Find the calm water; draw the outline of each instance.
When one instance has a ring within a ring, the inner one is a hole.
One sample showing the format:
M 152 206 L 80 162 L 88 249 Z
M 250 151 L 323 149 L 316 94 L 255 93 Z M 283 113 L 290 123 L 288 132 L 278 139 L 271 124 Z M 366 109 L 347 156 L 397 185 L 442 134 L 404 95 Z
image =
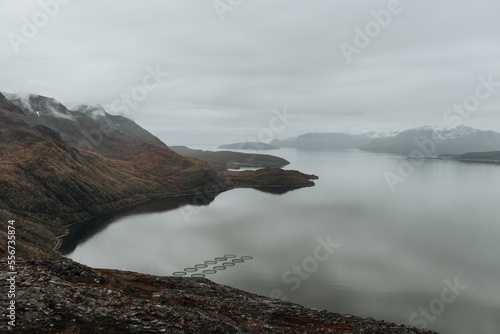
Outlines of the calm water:
M 246 261 L 207 277 L 213 281 L 262 295 L 278 297 L 310 307 L 321 308 L 335 312 L 367 316 L 394 322 L 427 327 L 445 334 L 500 333 L 500 206 L 497 199 L 500 186 L 500 166 L 465 164 L 449 161 L 427 160 L 392 193 L 383 175 L 387 171 L 396 171 L 401 157 L 354 151 L 339 152 L 284 149 L 269 152 L 286 158 L 293 163 L 288 167 L 321 176 L 315 187 L 274 195 L 250 189 L 238 189 L 223 193 L 207 206 L 192 206 L 193 198 L 182 198 L 157 202 L 113 216 L 94 234 L 78 245 L 68 257 L 90 266 L 121 269 L 161 275 L 169 275 L 223 255 L 252 256 L 254 260 Z M 318 238 L 327 243 L 330 237 L 332 255 L 323 248 Z

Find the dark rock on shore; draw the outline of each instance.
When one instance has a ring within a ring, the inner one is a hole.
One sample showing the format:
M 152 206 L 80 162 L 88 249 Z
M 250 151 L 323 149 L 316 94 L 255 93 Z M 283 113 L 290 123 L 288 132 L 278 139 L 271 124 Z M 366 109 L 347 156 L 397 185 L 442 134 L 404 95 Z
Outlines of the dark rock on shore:
M 17 264 L 16 319 L 16 328 L 10 328 L 3 321 L 0 331 L 6 333 L 176 333 L 366 333 L 378 334 L 429 333 L 435 332 L 358 317 L 330 313 L 326 311 L 309 309 L 293 304 L 255 295 L 217 284 L 205 279 L 164 277 L 153 276 L 115 270 L 93 269 L 67 259 L 53 261 L 22 261 Z M 0 279 L 2 291 L 7 291 L 6 273 L 1 273 Z M 0 295 L 0 304 L 7 305 L 7 293 Z M 5 307 L 2 312 L 2 318 L 7 319 Z M 0 262 L 6 268 L 6 261 L 4 257 Z
M 457 161 L 475 163 L 499 164 L 500 164 L 500 151 L 493 151 L 491 152 L 472 152 L 464 154 L 458 155 L 441 155 L 437 157 L 439 158 L 457 160 Z
M 225 174 L 237 187 L 264 188 L 294 188 L 314 186 L 316 184 L 311 180 L 319 178 L 315 175 L 310 175 L 302 173 L 298 171 L 290 170 L 284 170 L 277 168 L 267 168 L 254 171 L 241 171 L 237 172 L 231 171 L 226 171 Z

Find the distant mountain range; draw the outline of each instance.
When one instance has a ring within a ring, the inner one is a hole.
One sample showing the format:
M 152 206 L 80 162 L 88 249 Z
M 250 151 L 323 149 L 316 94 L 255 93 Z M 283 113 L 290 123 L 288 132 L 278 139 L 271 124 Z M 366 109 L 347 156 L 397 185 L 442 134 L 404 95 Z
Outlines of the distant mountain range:
M 316 149 L 358 149 L 369 143 L 372 138 L 365 135 L 351 135 L 340 133 L 309 133 L 297 137 L 284 140 L 274 140 L 272 144 L 280 147 L 287 148 Z
M 241 143 L 237 143 L 224 145 L 219 146 L 220 149 L 226 149 L 247 150 L 251 150 L 255 151 L 264 150 L 273 150 L 280 149 L 280 147 L 273 145 L 268 144 L 259 142 L 245 142 Z
M 471 152 L 500 151 L 500 133 L 493 131 L 485 131 L 471 128 L 467 126 L 460 125 L 453 128 L 441 128 L 426 126 L 411 129 L 399 132 L 380 133 L 376 132 L 369 132 L 359 135 L 352 135 L 340 133 L 310 133 L 284 140 L 275 140 L 271 143 L 276 146 L 287 148 L 312 149 L 332 149 L 343 150 L 356 149 L 407 156 L 436 156 L 444 154 L 463 154 Z
M 456 127 L 442 129 L 425 126 L 404 131 L 392 137 L 378 138 L 373 139 L 361 149 L 377 152 L 390 153 L 408 156 L 415 155 L 434 156 L 445 154 L 463 154 L 471 152 L 484 152 L 500 150 L 500 132 L 478 130 L 467 126 L 460 125 Z

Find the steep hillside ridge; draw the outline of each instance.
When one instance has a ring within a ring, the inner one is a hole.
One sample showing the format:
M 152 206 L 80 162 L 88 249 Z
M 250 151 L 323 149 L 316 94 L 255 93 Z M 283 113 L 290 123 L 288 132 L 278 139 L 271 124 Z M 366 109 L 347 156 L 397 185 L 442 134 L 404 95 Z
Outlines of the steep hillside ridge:
M 152 145 L 126 138 L 122 140 L 117 137 L 113 138 L 116 142 L 106 147 L 106 150 L 120 146 L 117 152 L 111 152 L 106 156 L 95 150 L 71 146 L 72 142 L 48 126 L 35 123 L 17 106 L 13 104 L 0 94 L 0 142 L 2 146 L 0 152 L 0 220 L 16 219 L 23 233 L 19 233 L 17 245 L 20 252 L 26 256 L 39 255 L 50 255 L 56 240 L 55 236 L 64 233 L 64 227 L 69 223 L 96 216 L 133 203 L 151 198 L 184 193 L 192 193 L 213 181 L 214 170 L 207 163 L 183 157 L 172 151 L 168 147 Z M 1 244 L 0 251 L 5 252 L 5 245 Z
M 110 158 L 125 158 L 128 154 L 129 150 L 135 148 L 140 142 L 158 146 L 167 146 L 133 122 L 122 117 L 109 115 L 103 110 L 104 114 L 100 117 L 91 112 L 87 114 L 77 111 L 70 110 L 60 102 L 52 98 L 36 95 L 30 95 L 26 97 L 21 97 L 8 93 L 7 98 L 21 109 L 28 120 L 34 123 L 46 126 L 59 133 L 64 141 L 75 148 L 83 150 L 91 150 Z M 123 130 L 119 129 L 123 124 Z
M 125 117 L 118 115 L 111 115 L 100 105 L 94 106 L 82 105 L 72 109 L 81 113 L 92 119 L 102 127 L 110 130 L 116 133 L 120 133 L 126 136 L 148 144 L 162 146 L 166 146 L 162 141 L 138 125 L 133 121 Z

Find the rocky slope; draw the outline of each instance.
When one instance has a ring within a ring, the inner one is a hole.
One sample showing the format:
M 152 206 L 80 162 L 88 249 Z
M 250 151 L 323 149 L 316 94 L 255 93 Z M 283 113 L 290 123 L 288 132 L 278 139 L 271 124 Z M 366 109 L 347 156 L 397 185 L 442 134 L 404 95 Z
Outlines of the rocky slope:
M 92 269 L 67 259 L 56 261 L 22 261 L 18 265 L 16 304 L 16 329 L 7 327 L 5 322 L 0 323 L 0 331 L 4 333 L 104 333 L 115 334 L 138 333 L 329 333 L 414 334 L 434 333 L 433 332 L 352 316 L 335 314 L 320 310 L 307 309 L 297 305 L 254 295 L 235 289 L 219 285 L 205 279 L 191 278 L 158 277 L 114 270 Z M 7 277 L 3 272 L 0 276 L 1 291 L 7 291 Z M 7 294 L 1 293 L 0 300 L 1 305 L 8 305 Z M 5 307 L 2 311 L 2 318 L 7 319 Z M 6 264 L 4 258 L 0 263 L 4 268 Z

